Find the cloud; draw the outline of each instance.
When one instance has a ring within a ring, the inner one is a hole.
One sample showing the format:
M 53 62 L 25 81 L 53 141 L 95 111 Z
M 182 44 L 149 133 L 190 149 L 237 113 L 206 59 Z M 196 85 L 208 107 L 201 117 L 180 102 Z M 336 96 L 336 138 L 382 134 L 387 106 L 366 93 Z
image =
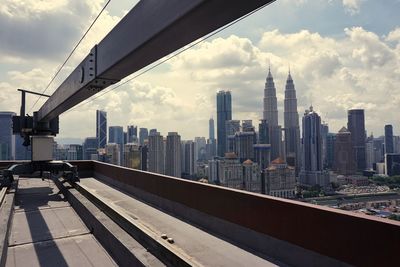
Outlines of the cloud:
M 361 5 L 364 0 L 342 0 L 342 3 L 345 9 L 345 11 L 351 15 L 354 15 L 360 12 Z

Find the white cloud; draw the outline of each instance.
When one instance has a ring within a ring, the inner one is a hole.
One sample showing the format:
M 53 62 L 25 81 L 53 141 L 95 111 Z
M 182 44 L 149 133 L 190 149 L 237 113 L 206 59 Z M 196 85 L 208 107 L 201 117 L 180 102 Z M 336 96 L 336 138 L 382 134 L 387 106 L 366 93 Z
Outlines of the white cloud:
M 342 0 L 342 3 L 345 9 L 345 11 L 352 15 L 354 15 L 360 12 L 361 5 L 364 0 Z

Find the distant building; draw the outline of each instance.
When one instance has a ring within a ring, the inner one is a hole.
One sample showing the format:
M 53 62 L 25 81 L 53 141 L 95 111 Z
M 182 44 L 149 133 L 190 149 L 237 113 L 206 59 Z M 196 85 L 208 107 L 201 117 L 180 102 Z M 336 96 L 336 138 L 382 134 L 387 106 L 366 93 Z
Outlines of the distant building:
M 181 137 L 175 132 L 169 132 L 167 136 L 166 147 L 166 154 L 165 163 L 166 175 L 168 175 L 176 177 L 181 177 Z
M 363 109 L 352 109 L 348 111 L 348 125 L 347 129 L 351 132 L 353 146 L 354 150 L 354 154 L 357 166 L 357 171 L 362 171 L 366 169 L 366 162 L 365 143 L 366 139 L 365 128 L 365 117 Z
M 214 122 L 214 118 L 210 118 L 209 123 L 209 139 L 207 140 L 206 149 L 206 156 L 207 160 L 209 160 L 216 156 L 217 152 L 217 142 L 215 138 Z
M 115 143 L 109 143 L 107 144 L 106 145 L 106 149 L 105 147 L 107 158 L 107 162 L 114 165 L 121 165 L 120 150 L 120 145 Z
M 390 153 L 394 153 L 393 132 L 393 126 L 391 125 L 385 125 L 384 129 L 385 135 L 384 143 L 385 147 L 385 154 Z
M 335 158 L 335 150 L 336 134 L 332 133 L 328 133 L 326 137 L 326 166 L 328 169 L 332 169 L 333 167 L 334 162 Z
M 232 152 L 225 154 L 225 158 L 220 160 L 218 164 L 218 172 L 219 184 L 223 186 L 238 189 L 244 189 L 243 176 L 243 169 L 242 165 L 236 155 Z
M 148 134 L 149 136 L 148 129 L 146 128 L 140 128 L 139 131 L 139 141 L 140 145 L 144 145 L 146 139 L 147 140 L 148 138 Z
M 314 111 L 312 105 L 309 110 L 306 110 L 302 120 L 302 162 L 302 168 L 299 176 L 300 184 L 304 186 L 310 186 L 319 185 L 326 188 L 329 184 L 329 174 L 323 169 L 322 158 L 322 138 L 320 130 L 321 130 L 321 119 L 319 115 Z
M 367 138 L 366 143 L 366 169 L 368 170 L 372 170 L 373 168 L 374 163 L 376 163 L 375 158 L 374 140 L 374 138 L 371 134 L 371 136 Z
M 234 150 L 235 154 L 239 157 L 240 162 L 242 162 L 248 159 L 254 160 L 255 159 L 254 146 L 256 143 L 256 133 L 253 131 L 247 131 L 245 132 L 236 132 L 235 135 L 235 141 Z
M 83 144 L 83 159 L 86 160 L 90 160 L 92 159 L 92 155 L 97 155 L 98 143 L 98 139 L 95 137 L 86 137 Z
M 141 170 L 146 171 L 148 170 L 148 145 L 146 142 L 144 145 L 140 146 L 140 154 Z
M 292 166 L 295 166 L 296 174 L 299 172 L 301 163 L 300 158 L 301 151 L 300 150 L 300 138 L 299 117 L 297 109 L 297 100 L 295 87 L 290 71 L 287 78 L 285 88 L 284 111 L 284 118 L 285 140 L 285 152 L 288 164 L 289 158 L 293 161 Z
M 217 155 L 223 157 L 225 153 L 227 145 L 226 144 L 227 137 L 225 125 L 225 122 L 232 119 L 232 106 L 231 91 L 219 91 L 217 94 Z
M 242 120 L 242 131 L 245 132 L 255 132 L 255 128 L 253 127 L 252 120 Z
M 265 193 L 272 196 L 286 198 L 294 198 L 295 196 L 296 179 L 295 174 L 295 169 L 292 167 L 287 165 L 285 161 L 281 158 L 278 158 L 272 161 L 270 166 L 265 170 Z
M 228 120 L 225 122 L 225 126 L 226 130 L 225 129 L 226 137 L 226 147 L 225 151 L 228 153 L 229 152 L 234 152 L 235 150 L 235 133 L 240 131 L 240 120 Z
M 12 122 L 12 117 L 17 115 L 13 112 L 0 112 L 0 160 L 14 160 L 15 158 L 15 135 L 13 135 Z
M 271 159 L 271 145 L 269 144 L 255 144 L 253 145 L 254 149 L 254 154 L 255 162 L 259 165 L 262 170 L 268 167 L 270 163 Z
M 205 161 L 207 158 L 206 143 L 207 145 L 205 137 L 195 137 L 195 141 L 194 139 L 195 145 L 195 162 L 200 161 Z
M 400 154 L 388 153 L 386 153 L 385 156 L 385 174 L 389 176 L 391 176 L 400 175 Z
M 353 148 L 351 134 L 344 126 L 339 131 L 336 136 L 335 147 L 335 153 L 334 170 L 339 174 L 346 175 L 350 175 L 356 173 L 356 165 Z
M 100 110 L 96 110 L 96 137 L 98 141 L 98 148 L 105 148 L 105 146 L 107 143 L 107 112 Z
M 244 190 L 257 193 L 261 193 L 261 175 L 260 166 L 249 159 L 245 161 L 244 161 L 242 165 L 243 165 Z
M 268 123 L 267 122 L 265 119 L 261 119 L 259 125 L 259 134 L 258 143 L 261 144 L 270 144 L 269 131 Z
M 132 125 L 128 125 L 127 128 L 127 143 L 137 143 L 138 139 L 137 141 L 138 134 L 137 130 L 137 126 Z
M 124 145 L 124 155 L 123 166 L 128 168 L 137 169 L 141 169 L 141 152 L 138 144 L 136 143 L 128 143 Z
M 158 132 L 151 132 L 151 133 L 148 138 L 149 139 L 148 150 L 148 171 L 161 174 L 165 174 L 164 151 L 164 145 L 163 136 Z
M 122 163 L 123 159 L 123 151 L 124 139 L 124 134 L 123 127 L 121 126 L 110 126 L 109 129 L 109 143 L 114 143 L 119 145 L 120 157 L 120 163 Z
M 324 168 L 327 168 L 328 163 L 327 160 L 327 137 L 329 132 L 329 128 L 328 124 L 324 122 L 324 123 L 321 124 L 321 131 L 322 149 L 322 163 Z
M 193 176 L 195 173 L 195 165 L 196 167 L 195 156 L 196 152 L 195 151 L 195 143 L 191 140 L 187 141 L 182 142 L 182 152 L 181 156 L 182 160 L 182 172 L 184 176 L 185 177 L 189 176 Z

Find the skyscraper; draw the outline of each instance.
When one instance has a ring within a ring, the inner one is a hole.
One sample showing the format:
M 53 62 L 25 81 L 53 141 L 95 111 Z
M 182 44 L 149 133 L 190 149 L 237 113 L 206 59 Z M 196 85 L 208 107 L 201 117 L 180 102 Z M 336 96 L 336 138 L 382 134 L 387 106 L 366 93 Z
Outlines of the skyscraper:
M 235 150 L 235 133 L 240 131 L 240 120 L 228 120 L 226 121 L 225 122 L 225 126 L 226 144 L 225 153 L 228 152 L 234 152 Z
M 261 144 L 270 144 L 269 135 L 269 129 L 267 121 L 264 119 L 262 120 L 260 120 L 259 127 L 259 136 L 258 143 Z
M 166 175 L 168 175 L 176 177 L 181 177 L 181 139 L 180 134 L 179 136 L 177 132 L 169 132 L 167 136 L 166 149 L 166 161 L 165 159 L 166 165 Z
M 148 139 L 148 134 L 149 136 L 148 129 L 146 128 L 140 128 L 139 131 L 139 141 L 140 145 L 144 145 L 144 140 Z
M 329 183 L 329 177 L 327 173 L 323 171 L 322 158 L 322 148 L 321 125 L 321 119 L 319 115 L 314 111 L 312 105 L 309 110 L 306 110 L 302 120 L 302 163 L 300 175 L 300 185 L 310 186 L 319 185 L 323 187 L 327 186 Z
M 365 170 L 366 166 L 366 156 L 365 143 L 366 139 L 365 126 L 365 118 L 363 109 L 353 109 L 348 111 L 348 129 L 351 133 L 352 142 L 354 151 L 354 154 L 357 166 L 357 171 L 361 171 Z
M 278 124 L 278 114 L 277 103 L 276 90 L 275 86 L 271 72 L 269 67 L 269 69 L 265 85 L 264 93 L 263 106 L 263 119 L 268 123 L 271 148 L 271 159 L 275 159 L 279 157 L 281 144 L 281 130 Z
M 123 161 L 123 152 L 124 138 L 124 134 L 123 127 L 121 126 L 110 126 L 109 129 L 109 139 L 108 143 L 115 143 L 119 145 L 120 158 L 119 162 L 122 163 Z
M 236 132 L 235 135 L 235 142 L 234 151 L 235 153 L 238 157 L 241 163 L 249 159 L 253 161 L 255 159 L 254 146 L 256 143 L 256 133 L 251 131 L 245 132 L 241 131 L 243 132 Z
M 207 157 L 208 160 L 212 159 L 216 154 L 217 150 L 214 127 L 214 119 L 212 118 L 210 118 L 209 123 L 209 139 L 208 139 L 206 147 Z
M 232 108 L 231 91 L 219 91 L 217 94 L 217 155 L 223 157 L 226 151 L 226 146 L 227 148 L 226 141 L 227 137 L 226 133 L 225 122 L 232 119 Z
M 16 115 L 16 113 L 12 112 L 0 112 L 0 160 L 14 160 L 15 158 L 15 135 L 13 135 L 12 122 L 12 117 Z
M 138 135 L 137 132 L 137 126 L 132 125 L 128 125 L 127 128 L 127 143 L 132 143 L 137 142 L 134 140 L 136 140 Z
M 355 173 L 356 169 L 356 164 L 354 156 L 354 152 L 352 142 L 351 133 L 343 126 L 336 135 L 335 148 L 335 156 L 334 167 L 335 171 L 339 174 L 346 175 L 350 175 Z
M 128 143 L 124 145 L 124 157 L 123 166 L 126 167 L 134 169 L 141 169 L 141 152 L 138 144 L 136 143 Z
M 96 110 L 96 137 L 98 141 L 98 148 L 105 148 L 105 146 L 107 142 L 107 112 L 100 110 Z
M 165 174 L 164 153 L 164 145 L 163 136 L 158 132 L 151 132 L 151 133 L 148 138 L 149 143 L 148 146 L 148 171 L 157 173 L 161 174 Z
M 92 159 L 92 155 L 96 155 L 97 157 L 98 141 L 97 137 L 86 137 L 83 144 L 83 159 L 86 160 L 90 160 Z
M 385 142 L 385 154 L 392 153 L 394 153 L 393 136 L 393 126 L 391 125 L 385 125 L 384 129 L 385 133 L 384 144 Z
M 297 174 L 299 170 L 300 160 L 300 139 L 299 118 L 297 108 L 297 102 L 295 86 L 289 70 L 289 72 L 286 83 L 285 91 L 284 110 L 284 117 L 285 139 L 286 157 L 294 159 L 296 172 Z
M 210 140 L 214 140 L 215 138 L 214 124 L 214 120 L 215 119 L 211 118 L 209 120 L 209 138 Z

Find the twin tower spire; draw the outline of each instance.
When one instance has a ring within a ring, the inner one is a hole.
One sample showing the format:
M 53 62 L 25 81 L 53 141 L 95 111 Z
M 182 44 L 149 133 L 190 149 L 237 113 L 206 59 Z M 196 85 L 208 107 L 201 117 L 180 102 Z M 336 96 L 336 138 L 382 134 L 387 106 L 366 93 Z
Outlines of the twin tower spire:
M 279 157 L 285 158 L 290 165 L 296 166 L 297 171 L 299 167 L 300 145 L 300 139 L 299 118 L 297 110 L 297 101 L 294 83 L 289 69 L 288 77 L 287 77 L 285 89 L 284 110 L 284 128 L 281 127 L 278 122 L 278 114 L 276 90 L 272 74 L 269 66 L 264 92 L 263 113 L 263 118 L 268 123 L 269 131 L 269 137 L 271 145 L 271 161 Z M 282 132 L 284 136 L 284 141 L 283 143 Z

